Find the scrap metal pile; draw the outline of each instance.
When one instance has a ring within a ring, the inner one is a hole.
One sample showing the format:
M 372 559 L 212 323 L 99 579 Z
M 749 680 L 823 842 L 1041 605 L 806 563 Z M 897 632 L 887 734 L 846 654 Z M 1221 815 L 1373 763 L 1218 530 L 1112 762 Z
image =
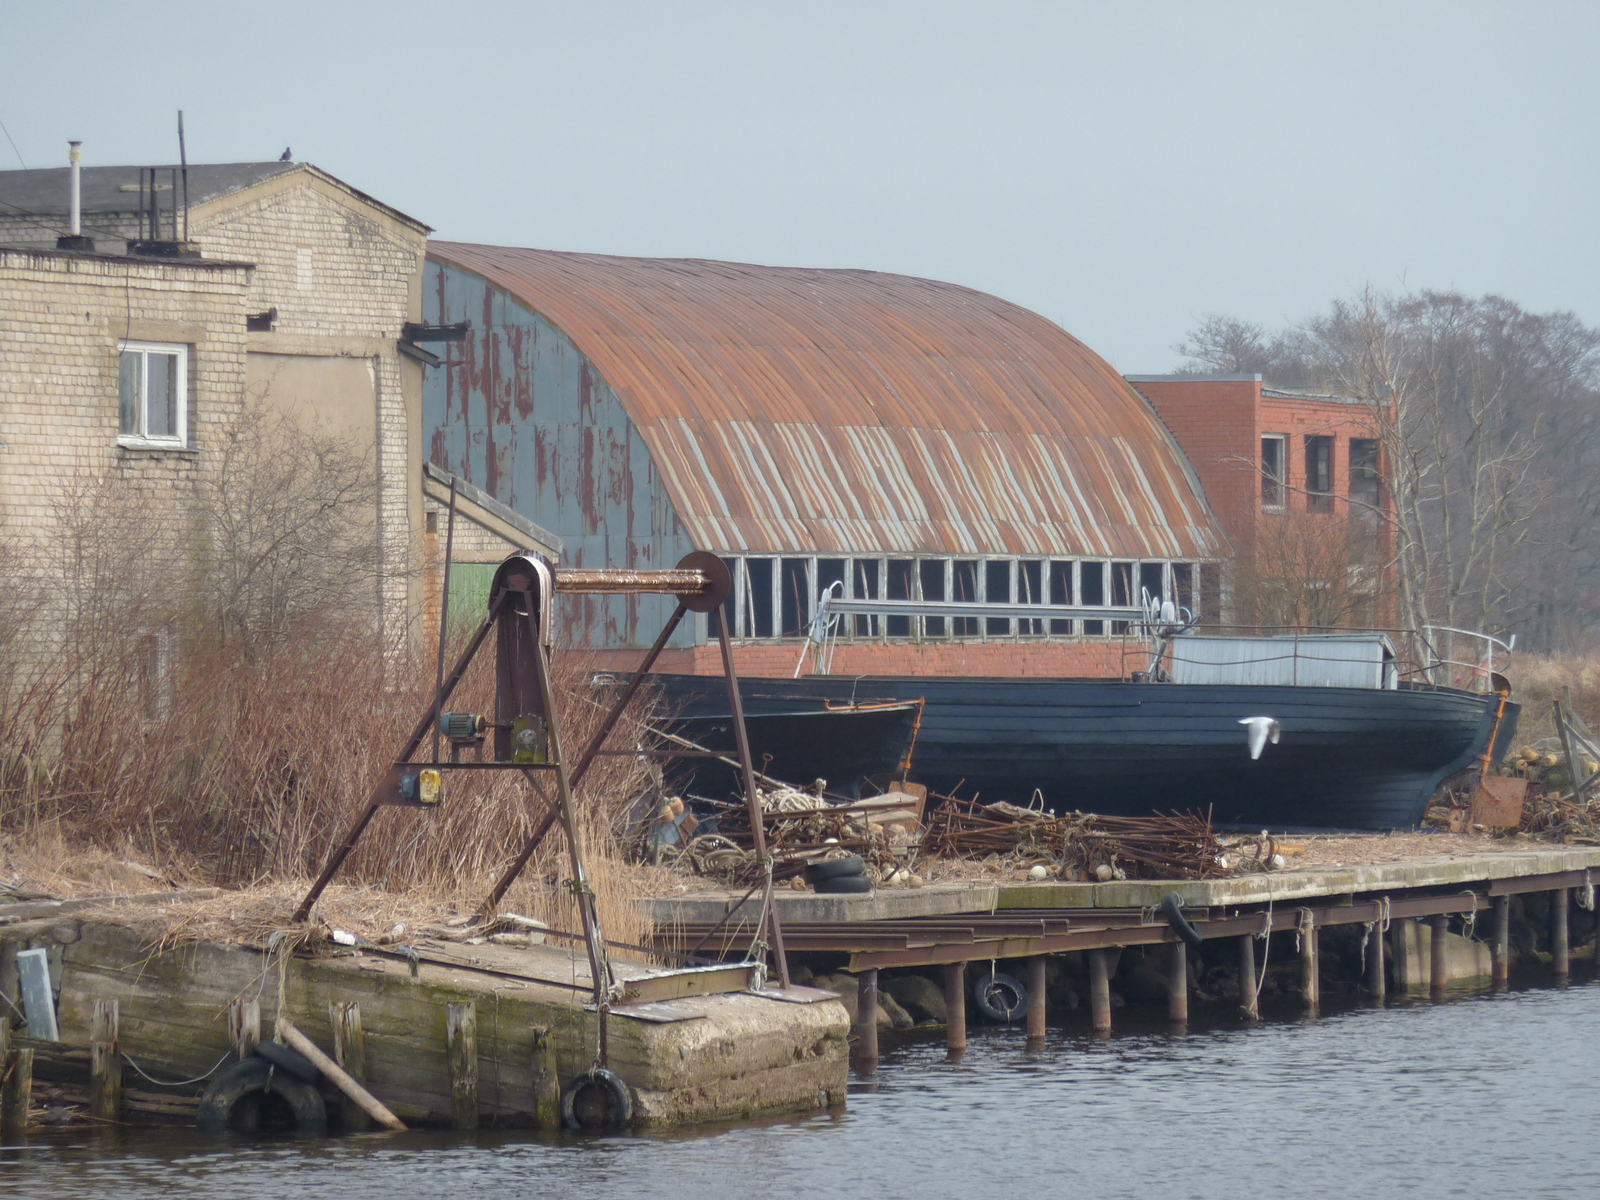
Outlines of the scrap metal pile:
M 1143 817 L 1113 817 L 1075 812 L 1059 816 L 1006 803 L 984 805 L 948 800 L 933 813 L 921 847 L 926 855 L 955 857 L 1012 856 L 1036 859 L 1036 869 L 1065 878 L 1109 880 L 1126 878 L 1199 879 L 1223 877 L 1234 872 L 1206 817 L 1189 814 Z

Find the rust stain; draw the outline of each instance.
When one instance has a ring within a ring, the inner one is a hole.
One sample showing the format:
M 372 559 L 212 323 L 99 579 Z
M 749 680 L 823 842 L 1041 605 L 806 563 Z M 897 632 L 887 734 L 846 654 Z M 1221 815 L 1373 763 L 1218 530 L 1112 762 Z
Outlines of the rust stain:
M 1041 316 L 999 298 L 947 283 L 864 271 L 775 268 L 709 261 L 640 259 L 434 242 L 429 257 L 479 275 L 564 332 L 587 360 L 579 366 L 580 409 L 590 414 L 597 371 L 625 408 L 693 544 L 722 551 L 1091 555 L 1127 558 L 1211 558 L 1226 550 L 1188 461 L 1145 401 L 1097 354 Z M 619 493 L 626 438 L 587 423 L 575 463 L 565 462 L 535 434 L 537 479 L 571 471 L 586 499 L 609 476 L 608 503 L 633 515 L 632 478 Z M 491 403 L 489 426 L 534 409 L 531 389 L 512 400 L 498 374 L 523 362 L 515 346 L 503 369 L 487 296 L 482 327 L 490 340 L 463 355 L 491 377 L 478 382 Z M 491 495 L 506 470 L 486 429 Z

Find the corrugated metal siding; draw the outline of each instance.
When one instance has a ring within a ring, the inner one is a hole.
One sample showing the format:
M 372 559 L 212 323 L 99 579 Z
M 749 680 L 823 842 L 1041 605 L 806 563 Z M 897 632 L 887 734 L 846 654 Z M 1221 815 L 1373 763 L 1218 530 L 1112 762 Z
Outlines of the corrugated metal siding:
M 564 333 L 474 275 L 429 264 L 425 284 L 429 319 L 473 321 L 468 341 L 444 347 L 446 366 L 428 372 L 422 405 L 429 460 L 469 481 L 563 539 L 565 566 L 670 567 L 698 545 L 680 526 L 650 453 L 612 389 Z M 623 646 L 651 642 L 676 603 L 669 598 L 648 596 L 587 596 L 562 606 L 564 638 L 584 645 Z M 674 639 L 675 646 L 693 644 L 693 629 L 686 626 Z
M 1175 684 L 1232 684 L 1380 688 L 1393 686 L 1392 671 L 1385 670 L 1385 662 L 1393 662 L 1393 647 L 1383 635 L 1306 635 L 1270 637 L 1179 637 L 1172 641 L 1170 673 Z
M 629 512 L 671 522 L 671 542 L 724 552 L 897 552 L 1179 558 L 1217 558 L 1226 546 L 1182 452 L 1142 398 L 1099 357 L 1043 317 L 992 296 L 944 283 L 862 271 L 826 271 L 685 260 L 634 259 L 433 242 L 429 259 L 470 271 L 516 298 L 510 305 L 486 289 L 471 303 L 459 272 L 434 272 L 429 319 L 474 321 L 450 420 L 469 425 L 480 486 L 577 545 L 583 539 L 537 500 L 531 508 L 509 497 L 525 487 L 511 415 L 529 421 L 540 369 L 585 372 L 572 436 L 609 441 L 605 448 L 582 446 L 535 452 L 539 498 L 561 464 L 603 472 L 623 490 L 577 475 L 584 494 L 611 506 L 644 495 L 657 470 L 663 493 Z M 502 327 L 519 323 L 537 330 L 526 349 Z M 544 366 L 540 346 L 559 340 L 556 366 Z M 488 418 L 472 424 L 474 395 L 484 396 Z M 614 401 L 630 420 L 617 423 L 606 405 Z M 646 448 L 649 465 L 636 462 L 634 445 Z M 633 536 L 655 544 L 641 526 Z

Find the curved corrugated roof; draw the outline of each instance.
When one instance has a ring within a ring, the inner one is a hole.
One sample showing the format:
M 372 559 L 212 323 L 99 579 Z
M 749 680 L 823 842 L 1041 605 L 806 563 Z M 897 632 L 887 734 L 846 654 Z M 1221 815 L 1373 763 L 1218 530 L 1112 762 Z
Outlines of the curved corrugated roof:
M 993 296 L 951 284 L 869 271 L 781 268 L 712 261 L 644 259 L 434 242 L 429 257 L 477 274 L 549 320 L 575 343 L 615 392 L 651 452 L 679 518 L 697 545 L 719 551 L 1090 555 L 1201 558 L 1219 555 L 1224 544 L 1186 459 L 1153 411 L 1101 357 L 1040 315 Z

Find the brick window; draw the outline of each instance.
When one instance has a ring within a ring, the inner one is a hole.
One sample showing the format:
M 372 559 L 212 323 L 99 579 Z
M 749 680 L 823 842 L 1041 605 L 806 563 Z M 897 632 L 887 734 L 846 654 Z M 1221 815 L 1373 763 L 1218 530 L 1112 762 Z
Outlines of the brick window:
M 1375 439 L 1350 438 L 1349 443 L 1349 492 L 1352 508 L 1360 513 L 1371 514 L 1378 508 L 1380 501 L 1379 470 L 1379 442 Z
M 180 447 L 186 445 L 188 348 L 182 345 L 128 341 L 121 343 L 119 361 L 119 444 L 137 447 Z
M 1281 509 L 1285 506 L 1286 474 L 1285 437 L 1281 435 L 1262 435 L 1261 443 L 1262 507 L 1269 509 Z
M 1314 513 L 1330 513 L 1332 509 L 1332 476 L 1333 438 L 1329 436 L 1308 435 L 1305 440 L 1307 510 Z

